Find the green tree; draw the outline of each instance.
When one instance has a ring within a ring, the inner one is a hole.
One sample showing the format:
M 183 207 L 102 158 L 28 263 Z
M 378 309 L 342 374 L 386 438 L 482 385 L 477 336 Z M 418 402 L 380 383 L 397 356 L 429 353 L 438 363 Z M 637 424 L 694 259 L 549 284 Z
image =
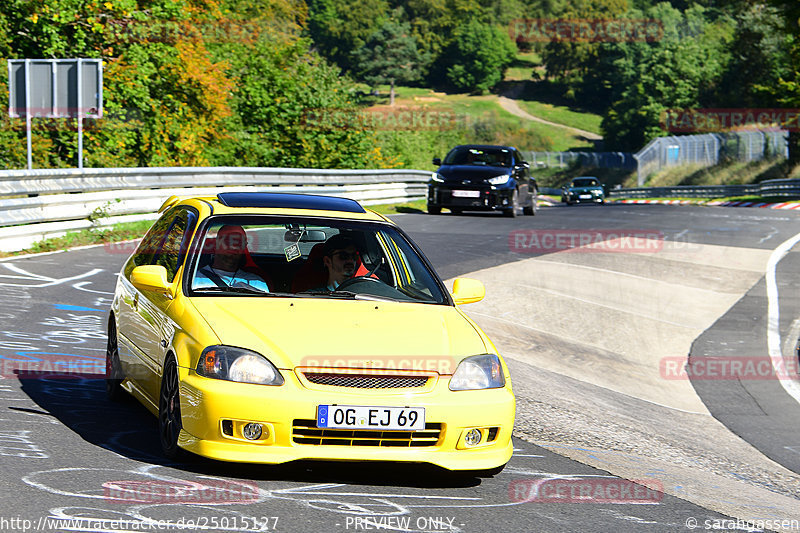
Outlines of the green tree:
M 587 74 L 592 71 L 598 61 L 603 45 L 599 43 L 582 42 L 576 38 L 564 38 L 566 39 L 551 42 L 546 45 L 543 52 L 543 63 L 547 70 L 548 75 L 562 82 L 579 85 Z M 569 21 L 582 21 L 600 19 L 609 19 L 621 17 L 628 9 L 628 0 L 579 0 L 563 5 L 555 15 L 556 18 Z
M 683 13 L 665 4 L 661 4 L 646 13 L 648 17 L 658 16 L 664 25 L 664 37 L 655 43 L 622 43 L 615 48 L 621 51 L 615 64 L 617 71 L 608 71 L 609 81 L 622 89 L 617 100 L 612 103 L 602 123 L 606 146 L 618 150 L 640 150 L 650 139 L 665 134 L 661 128 L 662 113 L 666 110 L 713 106 L 720 79 L 729 61 L 733 28 L 728 19 L 713 21 L 704 8 L 696 6 Z
M 361 128 L 309 128 L 304 126 L 306 110 L 350 109 L 351 83 L 310 48 L 310 41 L 300 38 L 307 17 L 303 0 L 52 0 L 42 2 L 9 0 L 0 12 L 0 51 L 6 57 L 56 58 L 80 56 L 104 59 L 104 117 L 86 121 L 85 152 L 89 166 L 258 165 L 359 167 L 388 165 L 377 148 L 372 133 Z M 76 138 L 74 120 L 34 120 L 33 150 L 36 167 L 75 166 Z M 23 168 L 25 161 L 24 120 L 12 119 L 0 131 L 0 167 Z M 1 98 L 7 103 L 7 74 L 3 70 Z
M 769 0 L 770 4 L 777 8 L 782 18 L 782 27 L 787 37 L 786 41 L 788 61 L 776 84 L 772 85 L 762 85 L 756 87 L 764 98 L 768 98 L 780 106 L 790 108 L 800 108 L 800 4 L 794 0 Z M 800 132 L 792 129 L 789 133 L 789 163 L 792 168 L 800 164 Z
M 338 65 L 345 71 L 351 71 L 354 66 L 351 61 L 353 52 L 362 46 L 366 41 L 390 16 L 388 0 L 308 0 L 308 31 L 319 54 Z
M 441 59 L 447 82 L 457 90 L 483 94 L 502 80 L 505 70 L 513 61 L 516 54 L 516 47 L 506 32 L 497 27 L 474 20 L 456 28 L 453 40 Z
M 428 61 L 428 57 L 419 53 L 408 23 L 397 22 L 390 19 L 385 22 L 382 27 L 368 38 L 364 45 L 354 52 L 354 64 L 358 65 L 357 70 L 357 76 L 374 87 L 380 84 L 391 83 L 390 104 L 394 105 L 395 94 L 394 90 L 395 82 L 405 84 L 418 81 L 421 77 L 424 66 Z

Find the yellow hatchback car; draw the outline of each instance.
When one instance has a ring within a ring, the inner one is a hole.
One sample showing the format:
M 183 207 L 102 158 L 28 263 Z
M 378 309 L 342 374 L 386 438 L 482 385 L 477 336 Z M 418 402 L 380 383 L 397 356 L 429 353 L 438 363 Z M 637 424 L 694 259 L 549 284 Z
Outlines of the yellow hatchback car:
M 277 464 L 295 460 L 382 461 L 428 463 L 452 470 L 488 475 L 499 472 L 511 457 L 515 404 L 508 368 L 487 336 L 457 305 L 481 300 L 485 290 L 479 281 L 459 278 L 450 293 L 411 239 L 391 221 L 349 199 L 297 194 L 226 192 L 213 197 L 171 198 L 161 207 L 161 215 L 126 262 L 118 278 L 108 326 L 107 391 L 111 400 L 129 392 L 158 417 L 161 445 L 168 458 L 186 451 L 224 461 Z

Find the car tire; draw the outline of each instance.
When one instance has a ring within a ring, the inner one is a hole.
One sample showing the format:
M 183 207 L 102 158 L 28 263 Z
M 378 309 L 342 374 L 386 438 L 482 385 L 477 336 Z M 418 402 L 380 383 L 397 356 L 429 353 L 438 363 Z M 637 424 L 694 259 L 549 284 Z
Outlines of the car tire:
M 511 207 L 505 210 L 504 214 L 505 216 L 513 218 L 517 216 L 519 205 L 519 195 L 517 190 L 515 189 L 512 194 L 511 203 Z
M 427 209 L 428 214 L 434 215 L 438 215 L 441 214 L 441 207 L 439 206 L 435 206 L 429 205 L 428 204 Z
M 538 191 L 534 191 L 530 198 L 530 205 L 523 208 L 523 214 L 527 216 L 535 216 L 537 211 L 537 207 Z
M 169 356 L 166 360 L 164 365 L 159 397 L 159 410 L 158 419 L 159 433 L 162 450 L 165 456 L 171 459 L 180 459 L 185 457 L 185 451 L 178 446 L 178 438 L 182 425 L 181 419 L 178 371 L 177 363 L 173 356 Z
M 118 343 L 115 320 L 112 315 L 109 320 L 106 356 L 106 397 L 112 401 L 119 401 L 123 399 L 126 391 L 121 386 L 124 376 L 119 358 Z

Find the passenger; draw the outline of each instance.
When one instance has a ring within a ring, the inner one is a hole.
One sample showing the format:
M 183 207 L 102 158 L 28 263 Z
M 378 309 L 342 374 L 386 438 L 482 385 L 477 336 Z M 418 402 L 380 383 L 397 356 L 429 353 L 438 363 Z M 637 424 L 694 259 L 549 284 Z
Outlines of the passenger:
M 211 263 L 199 268 L 193 283 L 193 289 L 213 287 L 250 287 L 265 292 L 269 292 L 268 286 L 264 279 L 256 274 L 243 269 L 247 252 L 247 234 L 241 226 L 233 225 L 225 225 L 218 230 L 215 243 L 215 249 Z

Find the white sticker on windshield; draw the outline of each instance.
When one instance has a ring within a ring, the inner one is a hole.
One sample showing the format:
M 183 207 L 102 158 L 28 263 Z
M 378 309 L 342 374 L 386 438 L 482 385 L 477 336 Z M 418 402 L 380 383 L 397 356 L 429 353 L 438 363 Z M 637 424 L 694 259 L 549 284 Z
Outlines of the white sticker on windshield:
M 289 262 L 302 256 L 300 249 L 297 243 L 296 243 L 284 248 L 284 252 L 288 263 Z

